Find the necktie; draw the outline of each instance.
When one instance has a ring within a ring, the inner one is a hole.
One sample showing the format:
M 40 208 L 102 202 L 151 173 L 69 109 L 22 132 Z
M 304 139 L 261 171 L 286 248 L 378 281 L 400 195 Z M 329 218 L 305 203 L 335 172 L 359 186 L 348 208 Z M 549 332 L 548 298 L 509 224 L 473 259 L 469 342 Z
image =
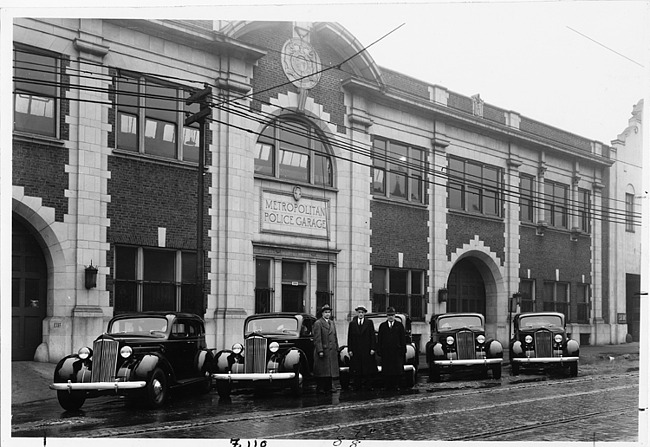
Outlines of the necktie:
M 360 327 L 363 323 L 363 319 L 359 319 L 359 325 Z

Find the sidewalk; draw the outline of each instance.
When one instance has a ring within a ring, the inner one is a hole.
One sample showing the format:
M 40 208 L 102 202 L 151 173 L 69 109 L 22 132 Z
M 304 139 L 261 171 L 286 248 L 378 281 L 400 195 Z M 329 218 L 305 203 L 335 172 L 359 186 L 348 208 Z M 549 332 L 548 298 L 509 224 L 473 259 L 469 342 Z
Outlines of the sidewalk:
M 11 363 L 12 395 L 11 399 L 12 405 L 34 402 L 52 399 L 56 399 L 56 393 L 48 388 L 52 380 L 56 363 L 45 363 L 29 361 L 20 361 Z M 581 346 L 580 351 L 580 365 L 587 365 L 602 362 L 613 362 L 620 358 L 627 359 L 639 356 L 639 342 L 630 343 L 615 345 Z M 428 367 L 424 354 L 420 355 L 420 371 L 427 371 Z M 504 366 L 509 364 L 507 348 L 504 353 Z

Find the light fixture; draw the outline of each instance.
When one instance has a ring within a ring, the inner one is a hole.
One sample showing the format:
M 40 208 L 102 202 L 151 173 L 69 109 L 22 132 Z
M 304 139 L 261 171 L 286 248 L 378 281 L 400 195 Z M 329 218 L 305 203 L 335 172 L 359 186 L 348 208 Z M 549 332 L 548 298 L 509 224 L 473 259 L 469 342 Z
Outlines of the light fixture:
M 92 260 L 90 265 L 85 267 L 85 288 L 90 289 L 96 287 L 97 276 L 98 272 L 98 268 L 92 265 Z
M 438 297 L 439 303 L 447 302 L 448 296 L 448 289 L 445 287 L 438 289 Z

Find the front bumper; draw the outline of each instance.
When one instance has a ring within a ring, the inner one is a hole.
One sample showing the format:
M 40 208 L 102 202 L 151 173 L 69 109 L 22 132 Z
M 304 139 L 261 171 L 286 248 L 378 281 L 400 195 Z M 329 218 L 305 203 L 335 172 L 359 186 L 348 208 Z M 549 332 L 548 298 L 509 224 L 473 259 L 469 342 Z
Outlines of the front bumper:
M 60 391 L 89 391 L 112 390 L 118 391 L 123 390 L 140 389 L 146 386 L 146 381 L 126 381 L 104 382 L 94 382 L 76 383 L 69 381 L 65 383 L 54 383 L 48 386 L 50 389 Z
M 415 366 L 413 365 L 404 365 L 404 372 L 410 372 L 415 371 Z M 340 367 L 339 370 L 340 373 L 345 373 L 345 374 L 349 373 L 350 368 L 346 366 L 347 367 Z M 377 366 L 377 370 L 380 374 L 382 370 L 382 366 Z
M 264 381 L 268 382 L 289 380 L 296 379 L 296 372 L 283 372 L 281 373 L 218 373 L 212 374 L 212 377 L 218 381 L 239 382 L 247 382 Z M 298 379 L 302 381 L 302 375 L 298 373 Z
M 566 363 L 577 362 L 580 358 L 576 356 L 577 357 L 526 357 L 522 358 L 518 357 L 514 357 L 510 359 L 510 363 L 530 364 L 543 363 Z
M 501 358 L 488 358 L 484 359 L 466 359 L 448 360 L 450 359 L 442 360 L 434 360 L 433 364 L 437 366 L 470 366 L 489 365 L 498 364 L 502 363 L 503 359 Z

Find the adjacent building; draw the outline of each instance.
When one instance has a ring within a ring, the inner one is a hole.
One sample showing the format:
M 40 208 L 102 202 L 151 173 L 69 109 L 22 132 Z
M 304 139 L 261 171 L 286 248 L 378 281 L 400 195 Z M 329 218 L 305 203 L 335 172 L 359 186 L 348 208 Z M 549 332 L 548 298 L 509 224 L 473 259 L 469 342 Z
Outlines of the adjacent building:
M 567 314 L 570 334 L 584 344 L 621 343 L 638 335 L 638 296 L 640 267 L 641 103 L 635 106 L 627 128 L 608 146 L 486 103 L 479 95 L 466 96 L 375 64 L 369 52 L 344 28 L 335 23 L 19 18 L 14 23 L 13 236 L 13 358 L 53 361 L 90 343 L 113 315 L 129 311 L 176 310 L 195 312 L 205 318 L 210 346 L 223 349 L 241 338 L 243 319 L 250 314 L 271 311 L 317 312 L 324 303 L 332 305 L 340 337 L 345 337 L 349 318 L 359 304 L 380 312 L 390 306 L 412 315 L 415 336 L 423 345 L 429 338 L 428 321 L 433 314 L 451 311 L 477 311 L 486 315 L 487 331 L 506 343 L 512 310 L 558 310 Z M 204 103 L 187 101 L 192 93 L 211 93 Z

